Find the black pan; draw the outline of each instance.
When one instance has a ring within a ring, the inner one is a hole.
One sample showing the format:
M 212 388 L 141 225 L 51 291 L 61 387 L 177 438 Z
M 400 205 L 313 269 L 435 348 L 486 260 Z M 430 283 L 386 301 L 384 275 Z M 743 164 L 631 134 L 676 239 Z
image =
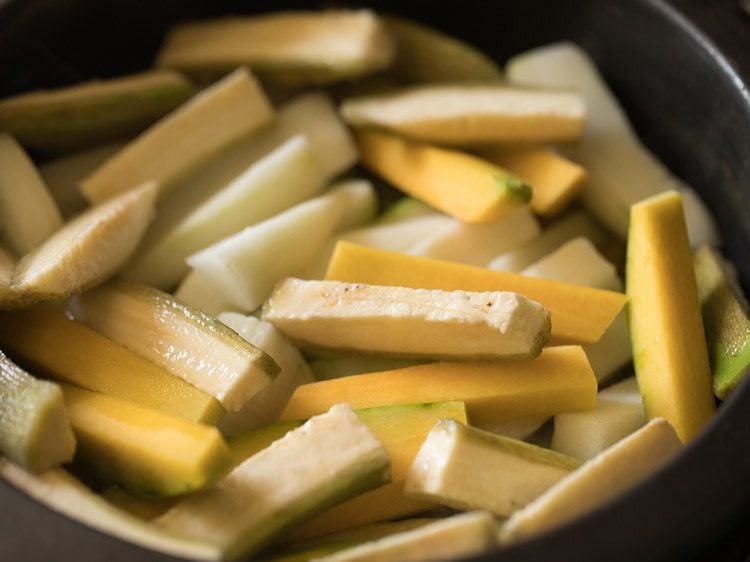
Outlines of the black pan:
M 573 39 L 592 55 L 631 116 L 641 137 L 677 174 L 696 187 L 718 219 L 727 254 L 738 267 L 744 288 L 750 288 L 750 16 L 733 0 L 688 0 L 668 3 L 655 0 L 463 0 L 459 2 L 371 2 L 374 7 L 414 17 L 470 41 L 501 61 L 517 51 L 560 39 Z M 750 552 L 750 380 L 746 380 L 722 407 L 707 429 L 673 462 L 629 494 L 565 528 L 506 550 L 491 553 L 476 560 L 521 561 L 548 561 L 746 560 Z M 0 96 L 38 87 L 61 85 L 92 77 L 119 74 L 148 66 L 166 28 L 176 20 L 228 13 L 277 9 L 282 3 L 269 1 L 127 0 L 0 0 Z M 0 561 L 160 561 L 173 559 L 112 539 L 69 520 L 41 506 L 4 482 L 0 482 Z M 308 7 L 306 2 L 283 2 L 284 7 Z

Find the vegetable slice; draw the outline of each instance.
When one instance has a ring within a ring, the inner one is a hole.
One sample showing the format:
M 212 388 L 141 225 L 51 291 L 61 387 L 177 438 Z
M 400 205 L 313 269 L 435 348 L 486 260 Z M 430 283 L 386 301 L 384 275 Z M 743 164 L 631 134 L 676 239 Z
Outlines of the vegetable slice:
M 358 77 L 384 68 L 391 62 L 394 52 L 393 42 L 378 18 L 369 10 L 348 11 L 344 10 L 330 10 L 319 12 L 279 12 L 249 17 L 238 17 L 180 24 L 172 29 L 157 59 L 157 64 L 190 72 L 217 73 L 246 64 L 266 80 L 296 84 L 312 83 L 319 84 Z
M 694 266 L 712 373 L 714 392 L 721 399 L 725 399 L 747 374 L 750 363 L 750 319 L 740 301 L 732 290 L 731 283 L 722 265 L 721 256 L 709 247 L 703 246 L 694 254 Z
M 555 416 L 555 424 L 551 448 L 562 453 L 581 459 L 587 460 L 592 458 L 645 424 L 646 420 L 642 400 L 635 377 L 632 376 L 599 392 L 595 409 L 589 412 L 566 413 Z
M 16 266 L 12 288 L 30 299 L 45 299 L 64 298 L 84 290 L 105 280 L 119 270 L 135 250 L 153 216 L 157 187 L 151 182 L 90 208 L 66 224 L 32 252 L 26 255 Z
M 481 156 L 529 182 L 534 188 L 530 205 L 535 213 L 543 217 L 551 217 L 559 214 L 581 193 L 586 175 L 584 168 L 550 150 L 540 149 L 519 149 L 496 148 L 480 151 Z
M 430 432 L 411 466 L 404 491 L 406 495 L 438 502 L 462 510 L 486 510 L 502 517 L 508 517 L 516 510 L 522 508 L 581 464 L 577 459 L 540 447 L 463 425 L 453 420 L 439 420 Z
M 501 168 L 468 154 L 407 140 L 387 133 L 361 130 L 355 134 L 362 153 L 363 164 L 405 192 L 424 201 L 437 209 L 466 222 L 475 223 L 490 222 L 499 218 L 511 210 L 527 203 L 531 198 L 531 186 Z
M 510 420 L 534 416 L 549 416 L 566 411 L 582 411 L 594 409 L 596 402 L 596 380 L 582 349 L 577 346 L 546 347 L 540 356 L 534 359 L 514 361 L 472 362 L 443 362 L 420 365 L 389 371 L 364 374 L 316 382 L 298 387 L 281 416 L 281 420 L 302 419 L 324 411 L 333 404 L 344 401 L 358 408 L 395 404 L 449 400 L 464 400 L 472 424 L 481 427 Z
M 126 282 L 119 281 L 98 287 L 71 300 L 68 310 L 75 318 L 101 334 L 192 384 L 215 398 L 230 412 L 240 410 L 247 401 L 269 385 L 279 371 L 278 365 L 265 353 L 250 344 L 218 320 L 190 307 L 155 289 Z
M 29 92 L 0 101 L 0 130 L 5 130 L 16 136 L 25 146 L 49 151 L 60 151 L 87 147 L 136 134 L 186 100 L 193 93 L 193 87 L 180 73 L 167 70 L 150 70 L 141 73 L 104 80 L 95 80 L 57 89 Z
M 577 139 L 582 131 L 586 106 L 577 94 L 570 92 L 515 88 L 499 85 L 434 85 L 409 88 L 378 95 L 347 100 L 341 105 L 341 112 L 345 120 L 356 127 L 379 127 L 418 141 L 456 146 L 466 146 L 502 142 L 551 142 Z
M 681 439 L 686 442 L 693 438 L 707 422 L 715 410 L 707 348 L 697 291 L 692 256 L 687 235 L 681 195 L 671 190 L 633 205 L 628 243 L 627 272 L 627 291 L 630 298 L 629 319 L 635 369 L 647 416 L 651 418 L 662 417 L 670 422 Z
M 145 131 L 123 149 L 81 181 L 81 190 L 88 201 L 98 202 L 151 180 L 158 181 L 160 192 L 165 192 L 179 179 L 195 169 L 205 161 L 245 135 L 249 134 L 271 121 L 273 110 L 254 77 L 246 69 L 238 69 L 225 78 L 196 95 L 192 99 Z
M 23 466 L 33 472 L 44 472 L 72 460 L 76 445 L 75 439 L 64 407 L 62 393 L 58 385 L 36 379 L 27 373 L 0 352 L 0 452 L 14 462 Z
M 524 358 L 537 356 L 546 343 L 550 328 L 549 314 L 544 307 L 519 294 L 507 292 L 481 292 L 428 290 L 332 281 L 305 281 L 289 277 L 277 285 L 263 308 L 263 316 L 297 344 L 306 349 L 391 355 L 408 357 L 470 359 Z

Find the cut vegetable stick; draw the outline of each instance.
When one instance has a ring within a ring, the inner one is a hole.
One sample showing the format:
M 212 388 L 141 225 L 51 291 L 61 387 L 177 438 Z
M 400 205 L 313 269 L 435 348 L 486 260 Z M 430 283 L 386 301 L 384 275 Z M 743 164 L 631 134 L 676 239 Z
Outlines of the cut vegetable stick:
M 76 444 L 63 401 L 62 393 L 58 385 L 47 381 L 38 380 L 16 365 L 0 351 L 0 452 L 11 460 L 33 472 L 43 472 L 72 461 Z
M 712 373 L 714 393 L 720 399 L 725 399 L 747 374 L 750 363 L 750 319 L 740 299 L 745 297 L 739 288 L 739 298 L 732 289 L 732 278 L 727 275 L 721 256 L 708 246 L 702 246 L 694 255 L 694 266 Z
M 167 191 L 176 181 L 237 140 L 268 123 L 273 116 L 273 110 L 254 77 L 242 68 L 197 95 L 188 102 L 152 126 L 92 173 L 81 182 L 81 190 L 88 201 L 98 202 L 151 180 L 157 181 L 162 192 Z
M 683 447 L 673 428 L 664 419 L 654 419 L 644 427 L 605 451 L 559 482 L 529 505 L 514 514 L 502 527 L 500 536 L 504 543 L 514 542 L 556 527 L 590 511 L 625 492 L 667 463 Z
M 98 531 L 111 536 L 161 553 L 193 560 L 216 561 L 221 558 L 220 552 L 213 546 L 180 536 L 166 532 L 113 506 L 99 494 L 94 492 L 63 469 L 52 470 L 40 475 L 34 475 L 5 459 L 0 457 L 0 476 L 42 504 L 55 511 Z
M 389 480 L 389 460 L 386 451 L 368 428 L 359 421 L 348 406 L 336 405 L 323 415 L 315 417 L 238 466 L 213 488 L 178 505 L 155 521 L 156 525 L 214 544 L 220 548 L 225 558 L 237 558 L 255 553 L 286 529 L 320 511 L 343 500 L 383 484 Z
M 589 412 L 566 413 L 555 416 L 555 425 L 551 445 L 552 449 L 579 459 L 588 460 L 595 456 L 644 425 L 646 421 L 642 400 L 635 377 L 632 376 L 625 380 L 598 392 L 596 409 Z
M 550 142 L 576 140 L 581 133 L 585 116 L 585 107 L 582 99 L 574 92 L 533 89 L 513 88 L 503 85 L 430 85 L 410 88 L 373 96 L 350 99 L 343 102 L 341 112 L 346 121 L 356 127 L 378 127 L 423 142 L 461 146 L 503 142 Z
M 360 130 L 356 135 L 365 165 L 403 191 L 450 215 L 466 222 L 475 223 L 490 222 L 499 218 L 511 210 L 528 202 L 531 197 L 531 186 L 504 170 L 468 154 L 406 140 L 390 134 Z
M 635 369 L 648 418 L 662 417 L 669 421 L 684 443 L 693 438 L 708 421 L 715 411 L 708 354 L 694 272 L 692 255 L 687 235 L 681 197 L 677 192 L 669 191 L 633 205 L 628 243 L 627 272 L 627 290 L 629 298 L 629 319 Z
M 481 51 L 470 44 L 421 23 L 391 15 L 383 17 L 387 29 L 393 36 L 397 45 L 396 55 L 389 72 L 406 83 L 417 82 L 455 83 L 459 82 L 482 83 L 499 82 L 502 78 L 502 73 L 496 62 Z
M 589 240 L 582 237 L 578 237 L 562 245 L 554 251 L 522 270 L 523 275 L 555 280 L 578 285 L 583 285 L 613 291 L 623 291 L 624 287 L 617 273 L 616 267 L 603 257 Z
M 506 252 L 496 257 L 488 263 L 487 267 L 494 270 L 520 273 L 524 269 L 546 255 L 552 252 L 565 243 L 577 237 L 584 237 L 590 240 L 597 248 L 601 249 L 611 237 L 583 211 L 574 211 L 558 219 L 545 228 L 539 236 L 520 247 Z
M 580 198 L 597 218 L 623 239 L 627 237 L 630 206 L 640 200 L 669 189 L 690 190 L 683 182 L 671 174 L 666 168 L 639 140 L 619 103 L 602 78 L 595 64 L 584 50 L 568 41 L 535 49 L 512 57 L 506 66 L 507 77 L 512 84 L 554 88 L 575 88 L 583 98 L 588 109 L 586 126 L 580 142 L 566 150 L 574 160 L 586 168 L 589 178 Z M 689 195 L 691 206 L 689 221 L 690 240 L 694 247 L 702 243 L 719 245 L 718 232 L 708 211 L 698 198 Z
M 281 416 L 281 420 L 302 419 L 321 412 L 337 402 L 347 402 L 358 408 L 371 407 L 380 405 L 449 400 L 464 400 L 472 424 L 481 427 L 514 419 L 535 416 L 549 416 L 566 411 L 584 411 L 594 409 L 596 401 L 596 381 L 582 349 L 577 346 L 546 347 L 538 358 L 518 361 L 472 362 L 444 362 L 413 366 L 397 370 L 359 375 L 317 382 L 298 387 Z
M 395 519 L 429 509 L 432 504 L 423 500 L 406 497 L 403 491 L 408 472 L 425 438 L 438 419 L 452 419 L 462 423 L 467 423 L 466 406 L 458 400 L 441 402 L 397 405 L 360 409 L 355 411 L 359 419 L 366 424 L 386 449 L 391 460 L 391 483 L 351 499 L 316 516 L 292 532 L 291 539 L 296 540 L 322 536 L 374 522 Z
M 78 443 L 76 457 L 95 468 L 99 474 L 111 479 L 128 490 L 145 495 L 172 496 L 192 492 L 212 484 L 231 463 L 231 452 L 216 428 L 174 417 L 110 396 L 62 384 L 66 408 Z
M 581 464 L 578 460 L 553 451 L 463 425 L 451 420 L 439 420 L 430 432 L 411 466 L 404 490 L 405 495 L 433 501 L 463 510 L 487 510 L 501 517 L 507 517 L 530 502 Z
M 189 98 L 193 91 L 192 85 L 178 72 L 155 69 L 136 74 L 103 80 L 96 80 L 56 89 L 29 92 L 0 101 L 0 130 L 5 130 L 14 135 L 27 147 L 50 151 L 78 149 L 136 134 Z
M 527 181 L 534 187 L 530 207 L 535 213 L 543 217 L 552 217 L 561 213 L 581 192 L 586 175 L 585 169 L 571 161 L 549 150 L 539 149 L 520 149 L 514 150 L 499 148 L 481 150 L 481 156 Z
M 62 214 L 65 218 L 70 218 L 84 210 L 88 204 L 79 190 L 79 182 L 125 146 L 125 142 L 115 142 L 67 155 L 41 164 L 39 168 L 40 174 Z
M 510 212 L 495 222 L 483 224 L 467 224 L 454 219 L 448 224 L 427 234 L 406 249 L 405 253 L 478 266 L 483 266 L 494 257 L 501 253 L 530 241 L 540 233 L 541 228 L 537 220 L 527 207 L 522 207 Z
M 19 256 L 23 256 L 40 244 L 60 228 L 62 224 L 61 214 L 32 161 L 14 138 L 6 133 L 0 132 L 0 239 Z
M 431 289 L 480 291 L 499 290 L 517 292 L 540 303 L 548 309 L 552 317 L 551 339 L 556 343 L 591 343 L 597 341 L 625 304 L 626 298 L 624 294 L 577 286 L 447 262 L 366 248 L 345 242 L 339 242 L 326 275 L 327 279 L 344 281 Z
M 370 10 L 329 10 L 321 12 L 287 11 L 261 15 L 218 19 L 209 21 L 183 23 L 172 29 L 156 61 L 159 66 L 177 68 L 192 73 L 225 71 L 246 64 L 265 79 L 282 84 L 322 84 L 359 77 L 385 68 L 394 56 L 394 44 L 379 19 Z
M 20 261 L 15 268 L 12 288 L 30 299 L 42 300 L 67 297 L 102 282 L 120 270 L 135 250 L 153 216 L 157 187 L 152 181 L 137 188 L 94 206 L 73 219 Z
M 223 313 L 218 319 L 234 330 L 248 342 L 267 353 L 280 367 L 280 372 L 268 387 L 249 400 L 239 412 L 229 414 L 220 421 L 219 427 L 224 435 L 231 435 L 275 422 L 278 418 L 295 389 L 300 385 L 313 382 L 312 373 L 301 353 L 277 330 L 270 323 L 262 321 L 252 316 L 246 316 L 236 313 Z
M 179 417 L 198 422 L 215 423 L 225 412 L 214 398 L 161 368 L 77 322 L 72 321 L 53 309 L 37 307 L 21 311 L 0 313 L 0 346 L 40 372 L 53 379 L 120 398 Z
M 288 278 L 278 284 L 263 307 L 263 318 L 273 324 L 295 343 L 305 349 L 425 358 L 482 359 L 537 357 L 548 338 L 550 328 L 549 313 L 541 305 L 516 293 L 426 290 L 328 281 L 310 281 Z
M 313 199 L 304 202 L 266 220 L 251 226 L 188 257 L 188 264 L 199 272 L 236 307 L 247 312 L 256 310 L 270 294 L 278 281 L 304 269 L 327 242 L 346 213 L 353 192 L 362 189 L 362 185 L 349 185 L 339 187 Z
M 424 560 L 448 560 L 473 556 L 486 551 L 497 543 L 495 538 L 497 525 L 495 520 L 489 513 L 474 512 L 453 516 L 410 531 L 406 531 L 315 559 L 319 562 L 367 562 L 376 560 L 382 562 L 416 562 Z
M 315 195 L 324 188 L 324 178 L 317 164 L 309 141 L 303 135 L 297 135 L 249 167 L 224 188 L 205 201 L 184 217 L 159 240 L 141 253 L 127 269 L 125 275 L 128 279 L 166 290 L 172 289 L 189 270 L 185 261 L 187 257 L 245 228 L 282 212 L 288 208 Z
M 98 287 L 71 300 L 67 311 L 75 318 L 101 334 L 190 383 L 217 399 L 228 412 L 239 411 L 247 401 L 269 385 L 279 371 L 278 365 L 265 353 L 250 344 L 218 320 L 188 306 L 153 288 L 120 281 Z
M 373 222 L 377 214 L 378 206 L 378 195 L 373 183 L 365 179 L 342 179 L 331 186 L 330 190 L 346 190 L 348 202 L 339 220 L 336 224 L 336 232 L 340 233 L 329 238 L 302 270 L 294 275 L 304 279 L 320 279 L 324 277 L 330 258 L 333 253 L 338 236 L 342 236 L 347 232 L 356 232 L 363 229 L 363 225 Z

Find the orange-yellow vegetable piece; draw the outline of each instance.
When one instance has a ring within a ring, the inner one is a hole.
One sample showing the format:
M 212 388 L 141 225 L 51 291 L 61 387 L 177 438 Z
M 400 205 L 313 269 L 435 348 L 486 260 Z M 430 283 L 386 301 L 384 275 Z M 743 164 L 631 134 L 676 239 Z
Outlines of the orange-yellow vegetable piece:
M 523 181 L 504 170 L 488 162 L 463 152 L 435 147 L 424 143 L 408 140 L 388 133 L 360 130 L 356 134 L 364 165 L 403 191 L 460 220 L 470 223 L 483 223 L 497 220 L 511 210 L 527 203 L 531 198 L 531 187 Z
M 533 193 L 530 203 L 531 208 L 535 214 L 544 217 L 552 217 L 561 213 L 581 192 L 586 175 L 585 169 L 577 164 L 549 150 L 536 148 L 516 149 L 492 148 L 481 152 L 481 156 L 525 180 L 533 186 Z
M 585 411 L 593 409 L 596 403 L 597 382 L 584 352 L 580 346 L 547 347 L 538 358 L 518 361 L 466 362 L 437 362 L 388 371 L 364 374 L 310 383 L 297 388 L 282 414 L 281 419 L 301 419 L 324 412 L 334 404 L 344 402 L 351 404 L 355 409 L 393 404 L 461 400 L 465 402 L 470 423 L 482 427 L 520 418 L 551 416 L 562 412 Z
M 683 442 L 691 440 L 709 419 L 715 410 L 708 354 L 681 196 L 676 191 L 669 191 L 644 200 L 631 207 L 626 277 L 629 301 L 629 317 L 635 369 L 647 416 L 664 418 L 672 425 Z

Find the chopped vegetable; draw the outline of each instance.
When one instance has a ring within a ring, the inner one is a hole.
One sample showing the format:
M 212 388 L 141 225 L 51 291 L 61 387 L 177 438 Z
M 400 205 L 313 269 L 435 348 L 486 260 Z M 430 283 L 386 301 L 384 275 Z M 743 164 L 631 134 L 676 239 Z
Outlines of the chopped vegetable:
M 548 142 L 576 140 L 582 131 L 585 115 L 585 107 L 581 98 L 573 92 L 533 89 L 513 88 L 503 85 L 472 85 L 431 85 L 409 88 L 371 96 L 345 100 L 341 108 L 344 119 L 357 128 L 369 127 L 380 128 L 423 142 L 455 146 L 471 146 L 482 144 L 505 142 Z
M 579 460 L 540 447 L 463 425 L 452 420 L 440 420 L 433 427 L 412 464 L 405 488 L 405 495 L 433 501 L 466 511 L 473 510 L 486 510 L 502 517 L 507 517 L 530 502 L 581 464 Z
M 231 462 L 231 452 L 216 428 L 175 417 L 114 397 L 62 384 L 65 404 L 78 444 L 76 455 L 78 459 L 96 468 L 99 473 L 132 492 L 149 496 L 172 496 L 192 492 L 209 486 L 220 477 Z
M 179 73 L 167 70 L 150 70 L 137 74 L 102 80 L 95 80 L 57 89 L 28 92 L 0 101 L 0 130 L 5 130 L 14 135 L 27 147 L 55 152 L 84 148 L 136 134 L 189 98 L 193 90 L 192 85 Z
M 337 402 L 347 402 L 358 408 L 384 405 L 451 400 L 464 400 L 472 424 L 480 427 L 505 421 L 532 416 L 550 416 L 560 412 L 592 410 L 596 403 L 596 380 L 582 349 L 577 346 L 546 347 L 538 358 L 518 361 L 466 362 L 440 362 L 408 367 L 391 371 L 371 373 L 317 382 L 298 387 L 282 414 L 282 419 L 302 419 L 324 411 Z
M 718 398 L 725 399 L 746 375 L 750 366 L 750 319 L 741 302 L 732 290 L 731 282 L 721 261 L 721 257 L 709 247 L 703 246 L 694 254 L 694 265 L 698 292 L 708 348 L 714 392 Z
M 687 235 L 681 196 L 673 191 L 649 198 L 633 206 L 628 243 L 627 290 L 630 300 L 628 311 L 635 369 L 648 418 L 663 417 L 670 423 L 683 441 L 688 443 L 708 421 L 715 410 L 707 348 L 693 266 L 693 259 Z
M 385 68 L 392 60 L 394 53 L 393 42 L 378 17 L 368 10 L 349 11 L 341 10 L 319 12 L 279 12 L 260 15 L 184 23 L 173 28 L 157 58 L 157 65 L 179 69 L 193 73 L 216 73 L 247 65 L 265 79 L 278 82 L 296 84 L 318 84 L 359 77 Z
M 157 188 L 154 183 L 150 182 L 92 207 L 74 218 L 24 257 L 15 268 L 12 288 L 29 300 L 47 300 L 63 298 L 83 291 L 106 280 L 117 272 L 134 252 L 153 216 Z
M 505 170 L 466 153 L 441 148 L 400 138 L 391 134 L 361 130 L 356 135 L 365 165 L 403 191 L 426 202 L 437 209 L 466 222 L 475 223 L 490 222 L 499 218 L 511 210 L 527 203 L 531 197 L 531 187 Z
M 66 413 L 60 388 L 57 384 L 38 380 L 27 373 L 0 352 L 0 453 L 33 472 L 44 472 L 71 461 L 76 447 L 75 439 Z
M 431 289 L 483 291 L 510 291 L 523 294 L 545 306 L 550 312 L 553 320 L 551 338 L 554 343 L 592 343 L 598 340 L 626 303 L 626 298 L 623 294 L 528 277 L 516 274 L 495 271 L 437 260 L 411 256 L 367 248 L 340 241 L 330 263 L 326 278 L 341 281 Z

